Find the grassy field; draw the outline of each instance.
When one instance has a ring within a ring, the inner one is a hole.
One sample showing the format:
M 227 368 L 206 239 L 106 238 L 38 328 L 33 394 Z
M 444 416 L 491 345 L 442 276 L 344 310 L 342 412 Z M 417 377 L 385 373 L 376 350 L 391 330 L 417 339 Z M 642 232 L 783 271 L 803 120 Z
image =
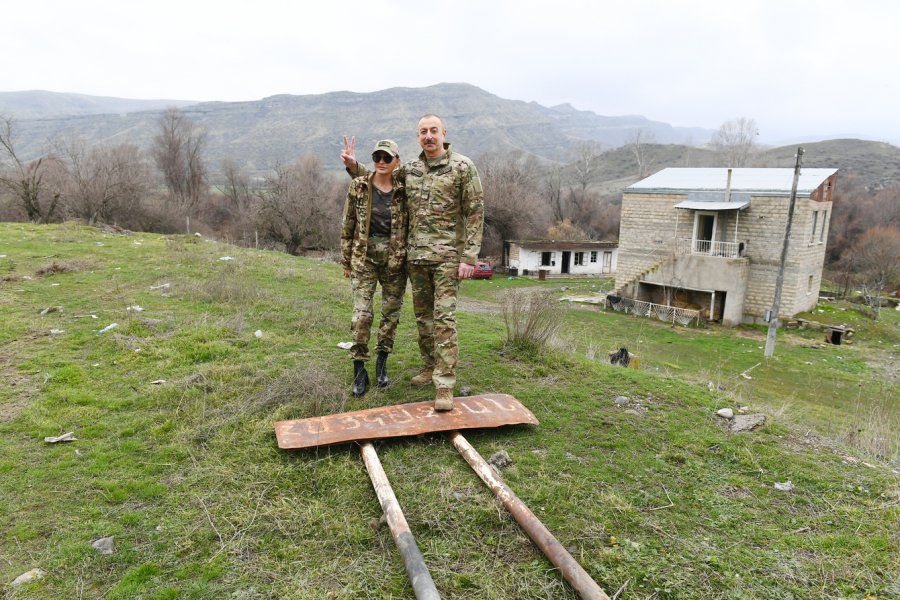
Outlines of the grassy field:
M 87 227 L 0 224 L 0 587 L 7 598 L 413 598 L 387 526 L 377 527 L 380 509 L 355 445 L 289 453 L 276 448 L 273 421 L 430 398 L 430 392 L 407 386 L 419 365 L 410 302 L 406 305 L 390 367 L 395 385 L 357 400 L 349 396 L 350 361 L 336 343 L 349 339 L 350 287 L 333 263 L 247 250 L 186 236 L 122 235 Z M 893 312 L 875 327 L 838 307 L 823 308 L 819 318 L 851 321 L 860 331 L 853 346 L 819 347 L 820 333 L 782 332 L 774 359 L 763 363 L 761 329 L 680 328 L 589 308 L 568 309 L 558 349 L 526 353 L 506 346 L 503 321 L 496 310 L 506 288 L 537 287 L 538 281 L 497 279 L 463 285 L 460 387 L 513 394 L 534 411 L 542 425 L 468 433 L 467 438 L 485 456 L 506 449 L 514 463 L 502 476 L 610 595 L 629 598 L 897 598 L 900 498 L 896 442 L 883 428 L 897 419 L 895 374 L 898 320 Z M 377 444 L 379 454 L 439 590 L 445 598 L 575 598 L 575 594 L 525 536 L 441 434 Z M 715 410 L 745 405 L 770 417 L 763 428 L 741 435 L 728 435 Z M 614 368 L 600 359 L 622 344 L 640 355 L 642 370 Z M 554 294 L 586 293 L 602 281 L 543 282 Z M 45 578 L 13 589 L 9 582 L 34 567 L 45 570 Z M 90 542 L 113 535 L 116 552 L 101 556 Z M 78 441 L 49 445 L 43 438 L 71 431 Z M 795 486 L 789 493 L 773 487 L 788 480 Z

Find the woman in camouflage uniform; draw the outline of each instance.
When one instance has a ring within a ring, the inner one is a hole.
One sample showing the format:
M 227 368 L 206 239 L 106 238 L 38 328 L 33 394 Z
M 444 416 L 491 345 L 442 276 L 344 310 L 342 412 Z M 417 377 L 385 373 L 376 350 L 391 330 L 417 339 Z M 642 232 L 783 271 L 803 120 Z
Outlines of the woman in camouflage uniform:
M 364 363 L 370 358 L 368 345 L 373 319 L 373 301 L 376 285 L 380 282 L 382 293 L 381 318 L 378 334 L 376 366 L 377 387 L 386 387 L 390 382 L 386 367 L 388 355 L 392 350 L 406 286 L 407 275 L 405 267 L 407 219 L 403 193 L 394 193 L 393 171 L 400 163 L 397 143 L 390 140 L 380 140 L 375 146 L 372 156 L 374 163 L 374 172 L 353 179 L 349 187 L 342 220 L 341 246 L 344 277 L 350 278 L 353 292 L 352 343 L 350 353 L 354 366 L 352 393 L 358 398 L 366 393 L 370 381 Z

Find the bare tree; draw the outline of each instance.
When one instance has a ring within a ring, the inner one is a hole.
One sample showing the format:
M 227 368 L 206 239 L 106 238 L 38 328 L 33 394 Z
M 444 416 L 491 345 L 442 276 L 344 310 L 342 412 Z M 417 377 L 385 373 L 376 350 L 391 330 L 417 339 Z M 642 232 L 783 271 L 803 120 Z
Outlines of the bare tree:
M 590 184 L 593 183 L 597 173 L 596 162 L 601 153 L 601 149 L 597 144 L 590 142 L 581 142 L 576 146 L 574 155 L 575 159 L 573 164 L 574 170 L 574 177 L 576 185 L 580 188 L 581 196 L 584 196 Z
M 502 154 L 490 154 L 482 156 L 478 162 L 479 174 L 483 185 L 485 202 L 484 237 L 482 244 L 482 253 L 486 255 L 500 255 L 504 240 L 524 238 L 541 230 L 547 219 L 546 210 L 541 202 L 537 184 L 538 180 L 538 164 L 534 158 L 519 151 Z
M 216 186 L 219 192 L 226 198 L 232 209 L 238 212 L 244 212 L 249 208 L 252 202 L 253 193 L 249 178 L 245 172 L 232 160 L 227 159 L 222 162 L 222 174 L 224 178 L 224 183 Z
M 550 208 L 552 217 L 554 222 L 562 221 L 566 215 L 563 199 L 562 170 L 562 166 L 554 165 L 544 178 L 544 193 L 547 203 Z
M 647 154 L 647 145 L 655 142 L 655 134 L 651 131 L 641 129 L 637 129 L 628 138 L 626 142 L 626 146 L 633 154 L 637 163 L 638 169 L 637 177 L 642 178 L 646 175 L 650 168 L 650 160 Z
M 727 167 L 742 167 L 746 166 L 755 148 L 756 138 L 758 134 L 758 130 L 755 120 L 743 117 L 724 122 L 714 135 L 710 143 L 712 148 L 721 155 Z
M 205 190 L 207 175 L 202 155 L 206 141 L 206 133 L 185 116 L 176 108 L 168 108 L 159 119 L 159 133 L 154 137 L 151 153 L 162 175 L 173 200 L 188 214 L 192 213 L 198 205 Z
M 900 230 L 892 227 L 874 227 L 865 233 L 853 247 L 853 263 L 856 268 L 866 303 L 870 308 L 874 320 L 880 319 L 881 295 L 886 291 L 900 285 Z
M 127 218 L 129 213 L 135 210 L 149 189 L 149 172 L 143 155 L 136 145 L 125 143 L 86 150 L 82 140 L 71 140 L 62 147 L 67 178 L 64 195 L 67 210 L 72 216 L 86 220 L 90 225 L 98 222 L 111 223 L 122 218 Z
M 336 243 L 340 211 L 344 188 L 325 175 L 320 161 L 315 155 L 305 155 L 291 165 L 276 165 L 274 173 L 267 178 L 258 194 L 260 205 L 260 226 L 267 239 L 284 245 L 286 252 L 296 255 L 305 247 L 333 247 Z
M 61 194 L 58 188 L 45 182 L 45 175 L 57 158 L 51 155 L 27 162 L 20 159 L 15 150 L 13 119 L 3 116 L 0 120 L 0 149 L 3 153 L 4 168 L 0 172 L 0 184 L 9 190 L 21 205 L 30 221 L 36 223 L 48 223 L 56 216 Z

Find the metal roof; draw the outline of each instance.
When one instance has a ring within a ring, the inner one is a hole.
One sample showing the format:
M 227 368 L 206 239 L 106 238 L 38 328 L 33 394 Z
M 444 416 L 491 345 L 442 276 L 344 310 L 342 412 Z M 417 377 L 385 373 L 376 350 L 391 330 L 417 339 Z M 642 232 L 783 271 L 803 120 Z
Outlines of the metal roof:
M 746 199 L 741 201 L 722 201 L 714 202 L 706 201 L 686 200 L 675 205 L 675 208 L 716 211 L 725 210 L 739 210 L 745 208 L 750 205 L 750 200 Z
M 625 192 L 664 193 L 686 193 L 690 191 L 710 191 L 725 192 L 727 185 L 729 168 L 666 168 L 626 188 Z M 748 192 L 759 195 L 790 195 L 794 172 L 794 168 L 733 168 L 732 170 L 731 192 Z M 802 168 L 800 174 L 797 191 L 798 195 L 808 196 L 827 179 L 836 173 L 838 169 L 826 168 Z

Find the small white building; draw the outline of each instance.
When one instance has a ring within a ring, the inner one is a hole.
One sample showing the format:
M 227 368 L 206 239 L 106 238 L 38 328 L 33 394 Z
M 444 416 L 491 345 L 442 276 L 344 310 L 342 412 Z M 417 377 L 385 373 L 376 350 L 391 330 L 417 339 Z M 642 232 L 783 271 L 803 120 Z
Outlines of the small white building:
M 600 275 L 615 274 L 617 265 L 618 243 L 614 242 L 594 241 L 518 240 L 506 240 L 503 247 L 503 263 L 509 270 L 515 270 L 522 275 L 538 274 L 542 269 L 551 275 Z

